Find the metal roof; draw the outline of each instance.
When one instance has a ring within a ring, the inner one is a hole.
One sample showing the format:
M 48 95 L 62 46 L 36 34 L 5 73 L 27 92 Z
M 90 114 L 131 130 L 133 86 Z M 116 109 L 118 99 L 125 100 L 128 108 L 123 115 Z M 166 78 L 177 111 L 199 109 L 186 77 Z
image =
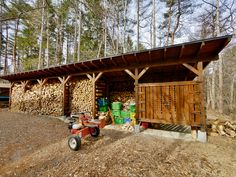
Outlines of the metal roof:
M 35 70 L 7 75 L 0 76 L 0 78 L 11 81 L 16 81 L 36 79 L 44 78 L 57 77 L 71 75 L 82 75 L 87 73 L 108 72 L 121 71 L 125 69 L 142 68 L 149 66 L 150 67 L 156 67 L 160 68 L 164 71 L 169 68 L 167 66 L 179 65 L 185 63 L 193 64 L 199 61 L 203 62 L 205 67 L 210 61 L 218 60 L 218 54 L 230 41 L 232 37 L 230 34 L 226 36 L 218 37 L 190 42 L 174 45 L 157 48 L 135 52 L 122 54 L 118 55 L 84 61 L 79 62 L 71 64 L 62 65 L 38 70 Z

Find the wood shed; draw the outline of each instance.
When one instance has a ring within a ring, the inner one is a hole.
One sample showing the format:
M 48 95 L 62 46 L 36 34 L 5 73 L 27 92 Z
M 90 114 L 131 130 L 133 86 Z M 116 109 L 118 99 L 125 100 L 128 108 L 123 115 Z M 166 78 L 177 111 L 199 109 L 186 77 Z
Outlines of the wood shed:
M 205 129 L 206 121 L 204 99 L 203 70 L 210 62 L 218 59 L 218 54 L 230 41 L 232 36 L 227 36 L 219 37 L 180 44 L 147 50 L 106 57 L 48 68 L 2 76 L 0 77 L 11 82 L 10 93 L 10 106 L 13 111 L 21 111 L 39 114 L 60 115 L 65 115 L 73 111 L 90 111 L 96 114 L 96 100 L 100 97 L 111 97 L 111 95 L 127 92 L 130 97 L 135 97 L 136 109 L 136 118 L 144 122 L 175 124 L 187 125 L 199 127 Z

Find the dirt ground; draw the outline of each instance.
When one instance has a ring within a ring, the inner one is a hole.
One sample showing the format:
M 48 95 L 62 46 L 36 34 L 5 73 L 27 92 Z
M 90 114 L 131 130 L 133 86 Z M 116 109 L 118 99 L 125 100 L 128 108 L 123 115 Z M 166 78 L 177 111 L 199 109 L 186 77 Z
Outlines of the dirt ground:
M 173 176 L 178 177 L 186 176 L 213 177 L 236 177 L 236 140 L 226 137 L 209 137 L 208 143 L 191 142 L 169 139 L 164 139 L 142 134 L 135 134 L 113 130 L 102 129 L 100 137 L 96 138 L 88 137 L 82 141 L 82 148 L 76 152 L 70 150 L 67 145 L 67 138 L 69 134 L 67 129 L 67 125 L 61 121 L 56 119 L 43 116 L 35 116 L 17 113 L 11 113 L 6 110 L 0 110 L 0 177 L 11 176 L 72 176 L 76 177 L 93 176 L 105 176 L 109 177 L 126 176 L 169 177 Z

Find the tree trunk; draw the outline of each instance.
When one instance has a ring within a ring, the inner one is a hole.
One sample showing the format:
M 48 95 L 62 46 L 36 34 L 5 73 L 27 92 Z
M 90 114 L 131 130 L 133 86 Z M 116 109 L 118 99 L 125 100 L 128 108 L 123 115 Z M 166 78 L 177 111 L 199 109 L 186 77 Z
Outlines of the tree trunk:
M 46 46 L 47 44 L 46 51 L 46 67 L 49 67 L 49 13 L 47 8 L 47 19 L 46 24 L 47 22 L 46 26 L 47 30 L 46 28 L 46 33 L 47 38 L 46 41 L 47 39 L 46 44 L 47 42 Z
M 154 47 L 155 49 L 156 45 L 156 2 L 157 1 L 153 0 L 153 4 L 152 17 L 152 27 L 153 31 L 152 29 L 153 34 L 152 35 L 153 38 L 152 47 Z
M 219 54 L 219 112 L 222 113 L 223 113 L 224 108 L 223 107 L 223 61 L 221 56 Z
M 171 17 L 171 13 L 170 15 L 172 8 L 172 6 L 169 7 L 169 11 L 168 24 L 168 29 L 166 37 L 167 37 L 166 40 L 166 44 L 168 47 L 169 43 L 169 37 L 171 25 L 172 18 Z
M 38 68 L 39 70 L 42 66 L 42 54 L 43 40 L 44 25 L 44 8 L 42 8 L 41 19 L 41 28 L 40 37 L 39 46 L 40 44 L 39 49 L 39 53 L 38 64 Z M 44 4 L 44 0 L 43 1 L 43 7 L 45 3 Z
M 126 20 L 127 8 L 127 0 L 123 0 L 124 10 L 124 15 L 123 19 L 124 21 L 123 36 L 123 53 L 126 53 L 126 22 L 127 18 Z
M 177 31 L 179 27 L 180 20 L 181 14 L 181 2 L 182 1 L 178 0 L 177 4 L 178 2 L 178 13 L 177 14 L 175 26 L 173 32 L 171 34 L 171 44 L 173 45 L 174 44 L 175 34 Z
M 56 43 L 55 56 L 55 61 L 54 65 L 57 65 L 58 63 L 58 53 L 59 43 L 58 45 L 59 41 L 59 31 L 57 32 Z
M 15 73 L 17 69 L 16 66 L 17 62 L 16 61 L 16 53 L 17 41 L 18 29 L 19 31 L 18 27 L 19 29 L 19 23 L 20 19 L 18 19 L 20 18 L 16 19 L 15 28 L 14 40 L 13 51 L 13 62 L 12 60 L 13 65 L 13 69 L 14 73 Z
M 7 74 L 8 70 L 8 23 L 6 23 L 6 38 L 5 53 L 4 68 L 4 74 Z
M 81 37 L 81 32 L 82 20 L 81 9 L 82 11 L 81 5 L 83 4 L 79 3 L 79 19 L 78 34 L 78 39 L 77 40 L 78 44 L 76 45 L 78 45 L 77 52 L 77 60 L 79 63 L 80 59 L 80 51 Z
M 106 29 L 107 18 L 105 14 L 104 30 L 104 57 L 108 56 L 107 55 L 107 27 Z
M 75 26 L 74 37 L 74 48 L 73 59 L 74 63 L 76 61 L 77 47 L 77 34 L 78 22 L 78 18 L 76 17 L 75 25 L 73 26 Z
M 223 61 L 221 56 L 219 54 L 219 112 L 222 113 L 223 113 Z M 216 30 L 217 36 L 220 36 L 220 28 L 219 13 L 219 0 L 217 0 L 216 3 L 217 8 L 216 11 Z
M 3 39 L 2 33 L 3 35 L 2 30 L 2 22 L 0 19 L 0 66 L 1 68 L 2 58 L 2 42 L 3 44 L 2 37 Z M 2 16 L 2 5 L 0 5 L 0 16 Z M 0 68 L 0 72 L 1 74 L 1 70 Z
M 213 62 L 213 66 L 212 81 L 211 89 L 212 91 L 212 97 L 211 104 L 212 110 L 215 110 L 215 102 L 216 98 L 215 91 L 215 82 L 216 72 L 214 68 L 215 67 Z
M 234 74 L 233 79 L 231 84 L 230 93 L 230 111 L 233 112 L 234 106 L 233 107 L 234 103 L 233 100 L 234 102 L 234 87 L 236 78 L 236 74 Z
M 139 26 L 140 26 L 139 16 L 140 6 L 140 0 L 137 0 L 137 13 L 136 11 L 137 15 L 137 51 L 139 51 L 139 45 L 140 35 L 139 37 L 140 33 L 139 35 L 140 31 L 138 30 L 140 30 Z
M 207 84 L 206 82 L 206 88 L 207 102 L 207 109 L 211 108 L 210 107 L 211 99 L 211 90 L 210 85 L 211 87 L 210 82 L 209 76 L 206 80 Z
M 117 26 L 117 30 L 118 28 L 117 34 L 116 47 L 116 54 L 120 53 L 119 52 L 119 47 L 120 33 L 120 13 L 118 13 Z

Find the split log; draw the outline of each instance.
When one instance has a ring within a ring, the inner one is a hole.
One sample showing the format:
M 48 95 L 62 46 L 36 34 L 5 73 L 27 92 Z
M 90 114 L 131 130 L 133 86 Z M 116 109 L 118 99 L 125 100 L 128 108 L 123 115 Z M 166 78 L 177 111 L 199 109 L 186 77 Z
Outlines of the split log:
M 111 102 L 115 102 L 118 101 L 124 103 L 125 103 L 130 100 L 135 100 L 135 92 L 127 91 L 123 91 L 125 92 L 111 92 L 110 95 Z
M 92 104 L 93 92 L 93 88 L 92 81 L 86 78 L 81 78 L 77 80 L 72 82 L 70 88 L 70 106 L 71 112 L 91 112 L 92 110 Z
M 218 120 L 208 120 L 208 134 L 211 136 L 218 136 L 216 135 L 226 136 L 234 138 L 236 138 L 236 122 L 235 122 L 228 120 L 222 120 L 216 119 Z

